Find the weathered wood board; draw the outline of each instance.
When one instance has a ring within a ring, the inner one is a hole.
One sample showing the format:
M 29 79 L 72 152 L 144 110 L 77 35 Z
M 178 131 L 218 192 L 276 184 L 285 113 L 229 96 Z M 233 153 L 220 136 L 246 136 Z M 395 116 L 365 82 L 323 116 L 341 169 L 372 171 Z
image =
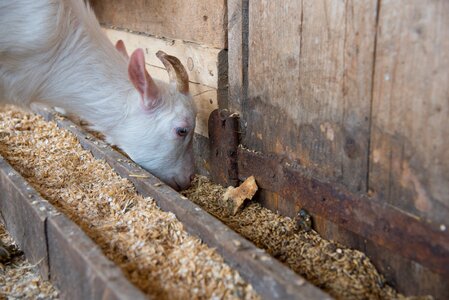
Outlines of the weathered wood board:
M 115 0 L 89 0 L 97 16 L 102 23 L 149 34 L 156 36 L 193 41 L 202 44 L 220 48 L 226 48 L 226 24 L 227 26 L 226 4 L 226 0 L 197 0 L 193 1 L 171 0 L 162 1 L 140 0 L 129 0 L 125 1 Z
M 448 123 L 449 101 L 449 10 L 447 1 L 333 1 L 291 0 L 279 5 L 271 1 L 228 0 L 229 56 L 229 108 L 240 113 L 241 119 L 242 145 L 278 159 L 279 165 L 275 167 L 275 174 L 283 163 L 299 166 L 310 177 L 345 189 L 357 195 L 373 197 L 390 204 L 412 217 L 442 230 L 448 228 L 449 210 L 449 166 Z M 316 215 L 315 228 L 326 237 L 367 252 L 377 266 L 401 292 L 420 294 L 432 293 L 443 298 L 447 295 L 447 280 L 433 271 L 348 231 L 342 229 L 341 222 L 331 223 L 328 218 Z M 259 194 L 261 202 L 271 209 L 286 215 L 293 215 L 302 207 L 302 199 L 287 199 L 269 189 L 262 189 Z M 274 178 L 274 184 L 288 179 L 286 174 L 280 178 Z
M 60 290 L 61 298 L 66 299 L 147 299 L 152 299 L 148 295 L 144 295 L 141 291 L 132 285 L 123 275 L 121 270 L 112 262 L 105 257 L 99 247 L 91 240 L 86 235 L 82 230 L 66 217 L 62 215 L 58 215 L 48 219 L 47 224 L 47 232 L 48 254 L 50 265 L 50 269 L 51 279 Z
M 309 176 L 301 169 L 282 162 L 275 158 L 271 158 L 239 147 L 238 151 L 240 180 L 256 174 L 257 183 L 259 187 L 269 191 L 276 192 L 283 198 L 288 200 L 295 205 L 300 204 L 313 214 L 321 217 L 361 236 L 364 240 L 362 247 L 367 241 L 371 241 L 380 247 L 394 251 L 403 257 L 416 261 L 435 272 L 449 276 L 449 231 L 440 229 L 438 225 L 424 222 L 402 211 L 375 198 L 356 196 L 337 185 L 321 181 Z M 294 218 L 297 207 L 290 210 L 289 216 Z
M 392 204 L 429 222 L 433 222 L 449 228 L 449 38 L 449 2 L 444 0 L 428 1 L 413 0 L 415 1 L 382 1 L 379 20 L 374 81 L 369 182 L 370 190 Z
M 123 40 L 129 53 L 138 48 L 143 48 L 146 54 L 147 70 L 153 78 L 165 81 L 168 81 L 168 75 L 162 63 L 155 55 L 157 51 L 161 50 L 180 59 L 188 72 L 190 84 L 190 91 L 193 97 L 198 110 L 196 132 L 204 136 L 208 137 L 207 126 L 207 121 L 211 112 L 218 107 L 218 103 L 227 87 L 222 82 L 223 73 L 227 70 L 226 61 L 224 57 L 226 53 L 219 49 L 202 46 L 178 40 L 171 40 L 163 39 L 121 31 L 110 29 L 104 29 L 105 33 L 114 44 L 119 40 Z
M 247 49 L 247 39 L 243 38 L 247 36 L 247 0 L 228 0 L 228 12 L 229 16 L 228 21 L 228 42 L 229 46 L 228 53 L 229 75 L 228 73 L 229 88 L 228 93 L 229 97 L 228 106 L 229 110 L 240 112 L 242 111 L 242 102 L 246 95 L 244 94 L 243 83 L 244 71 L 247 72 L 247 68 L 245 58 L 247 58 L 246 52 L 244 56 L 244 48 Z
M 136 288 L 125 278 L 120 269 L 105 257 L 99 248 L 83 231 L 38 194 L 17 171 L 16 171 L 0 155 L 0 209 L 3 220 L 7 229 L 23 250 L 30 262 L 39 266 L 39 270 L 43 278 L 51 280 L 60 290 L 61 297 L 67 299 L 134 299 L 139 300 L 148 299 L 141 291 Z
M 344 184 L 353 191 L 366 191 L 368 152 L 371 85 L 376 17 L 376 0 L 357 2 L 327 1 L 303 1 L 289 0 L 280 5 L 275 2 L 267 1 L 249 1 L 248 72 L 247 98 L 243 104 L 242 113 L 246 128 L 243 143 L 245 147 L 266 153 L 272 152 L 298 162 L 318 176 Z
M 45 224 L 48 214 L 52 211 L 52 207 L 48 202 L 41 199 L 38 194 L 9 164 L 1 155 L 0 158 L 0 210 L 2 219 L 6 227 L 10 233 L 26 255 L 29 261 L 38 265 L 39 271 L 44 279 L 49 279 L 49 264 L 48 260 L 45 228 Z M 24 217 L 18 217 L 19 215 Z M 28 225 L 33 224 L 33 226 Z
M 156 57 L 156 52 L 160 50 L 177 57 L 186 68 L 191 82 L 199 83 L 214 88 L 218 88 L 218 73 L 219 53 L 223 50 L 215 48 L 208 47 L 188 42 L 181 40 L 158 38 L 130 32 L 105 28 L 104 31 L 109 38 L 113 43 L 120 39 L 124 41 L 129 53 L 138 48 L 143 48 L 146 55 L 146 64 L 164 69 L 163 63 Z

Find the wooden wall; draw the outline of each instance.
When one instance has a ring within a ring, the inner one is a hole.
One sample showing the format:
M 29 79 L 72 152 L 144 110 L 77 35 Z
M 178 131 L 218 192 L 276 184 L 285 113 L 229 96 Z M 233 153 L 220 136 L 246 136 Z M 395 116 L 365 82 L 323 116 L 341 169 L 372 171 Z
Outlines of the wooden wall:
M 280 4 L 275 1 L 229 0 L 228 4 L 229 24 L 229 106 L 241 115 L 242 143 L 244 147 L 267 154 L 274 154 L 286 161 L 303 167 L 315 178 L 341 186 L 356 194 L 367 194 L 377 201 L 386 202 L 423 221 L 438 225 L 442 230 L 449 227 L 449 0 L 382 0 L 344 1 L 286 0 Z M 317 216 L 316 227 L 323 235 L 367 252 L 391 282 L 401 290 L 409 293 L 447 295 L 448 280 L 415 263 L 403 260 L 398 253 L 387 253 L 365 239 L 348 232 Z M 300 200 L 282 199 L 276 194 L 266 191 L 261 193 L 261 201 L 271 209 L 292 216 L 299 210 Z
M 227 35 L 226 0 L 197 0 L 193 1 L 171 0 L 160 1 L 156 0 L 89 0 L 97 16 L 102 24 L 111 25 L 121 28 L 150 34 L 154 36 L 185 40 L 219 48 L 226 48 Z
M 142 47 L 147 51 L 148 69 L 155 78 L 167 79 L 162 66 L 151 54 L 160 49 L 178 56 L 187 67 L 196 102 L 200 109 L 196 139 L 197 164 L 202 174 L 209 170 L 207 120 L 211 111 L 217 107 L 226 108 L 240 113 L 241 144 L 246 148 L 278 157 L 284 162 L 299 166 L 312 177 L 345 189 L 356 195 L 369 195 L 370 199 L 391 205 L 408 215 L 441 228 L 449 227 L 449 0 L 321 0 L 294 0 L 276 1 L 222 0 L 168 1 L 142 0 L 90 0 L 96 13 L 112 41 L 123 39 L 130 48 Z M 401 291 L 410 294 L 433 294 L 441 298 L 449 297 L 447 278 L 385 249 L 365 238 L 343 229 L 319 216 L 314 216 L 315 227 L 322 235 L 366 252 L 389 281 Z M 275 193 L 262 190 L 259 196 L 263 205 L 292 217 L 301 207 L 301 199 L 284 199 Z

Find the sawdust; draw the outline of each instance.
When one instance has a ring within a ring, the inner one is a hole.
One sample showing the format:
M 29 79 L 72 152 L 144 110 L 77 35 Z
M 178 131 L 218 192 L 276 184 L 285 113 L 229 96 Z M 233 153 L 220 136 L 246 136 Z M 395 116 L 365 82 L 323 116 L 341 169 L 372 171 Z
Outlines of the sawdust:
M 129 279 L 133 283 L 146 293 L 159 299 L 258 299 L 257 295 L 250 286 L 243 281 L 239 274 L 224 263 L 222 257 L 198 239 L 188 234 L 174 214 L 161 211 L 153 199 L 138 197 L 132 184 L 115 173 L 107 163 L 96 159 L 87 151 L 83 150 L 74 136 L 66 130 L 58 129 L 55 123 L 44 121 L 41 117 L 9 108 L 0 112 L 0 152 L 16 170 L 18 170 L 39 193 L 79 225 L 102 249 L 106 256 L 117 264 Z
M 23 253 L 18 247 L 5 229 L 3 224 L 0 222 L 0 246 L 4 248 L 9 254 L 2 257 L 0 264 L 0 299 L 59 299 L 58 292 L 48 281 L 44 281 L 39 275 L 37 267 L 29 263 L 25 258 Z
M 289 218 L 278 215 L 254 202 L 249 203 L 234 215 L 227 214 L 221 199 L 226 189 L 210 182 L 206 177 L 197 176 L 191 188 L 182 193 L 187 197 L 221 220 L 231 228 L 252 242 L 258 247 L 262 248 L 312 283 L 337 299 L 432 299 L 432 297 L 405 297 L 386 284 L 385 280 L 378 272 L 367 256 L 360 251 L 349 249 L 337 243 L 323 239 L 314 230 L 304 231 L 298 231 L 295 222 Z

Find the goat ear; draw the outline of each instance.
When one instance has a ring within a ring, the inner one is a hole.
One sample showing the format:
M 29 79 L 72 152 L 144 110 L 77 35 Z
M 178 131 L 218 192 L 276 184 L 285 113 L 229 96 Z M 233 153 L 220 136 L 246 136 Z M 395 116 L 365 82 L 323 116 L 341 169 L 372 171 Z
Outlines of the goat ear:
M 129 59 L 129 56 L 127 52 L 126 47 L 123 41 L 122 40 L 118 40 L 116 43 L 115 48 L 127 59 Z
M 143 50 L 139 48 L 133 52 L 130 58 L 128 69 L 128 72 L 130 80 L 141 96 L 143 107 L 149 110 L 155 108 L 159 104 L 160 100 L 159 89 L 149 74 L 146 70 L 145 65 L 144 54 Z

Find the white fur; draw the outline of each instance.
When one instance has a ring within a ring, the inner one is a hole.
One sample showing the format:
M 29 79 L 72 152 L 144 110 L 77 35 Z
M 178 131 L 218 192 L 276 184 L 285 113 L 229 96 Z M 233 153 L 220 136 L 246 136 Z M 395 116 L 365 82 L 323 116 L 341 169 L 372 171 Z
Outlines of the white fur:
M 156 81 L 162 98 L 161 104 L 156 110 L 149 112 L 141 108 L 141 97 L 128 78 L 128 63 L 126 58 L 119 53 L 103 33 L 92 11 L 85 5 L 83 0 L 1 0 L 0 8 L 0 102 L 29 106 L 33 101 L 60 107 L 67 111 L 78 115 L 92 124 L 95 129 L 105 134 L 109 142 L 114 143 L 122 149 L 136 162 L 175 188 L 186 188 L 194 171 L 192 145 L 192 139 L 196 112 L 190 95 L 183 95 L 178 92 L 175 85 Z M 189 127 L 189 134 L 185 137 L 177 136 L 175 127 Z

